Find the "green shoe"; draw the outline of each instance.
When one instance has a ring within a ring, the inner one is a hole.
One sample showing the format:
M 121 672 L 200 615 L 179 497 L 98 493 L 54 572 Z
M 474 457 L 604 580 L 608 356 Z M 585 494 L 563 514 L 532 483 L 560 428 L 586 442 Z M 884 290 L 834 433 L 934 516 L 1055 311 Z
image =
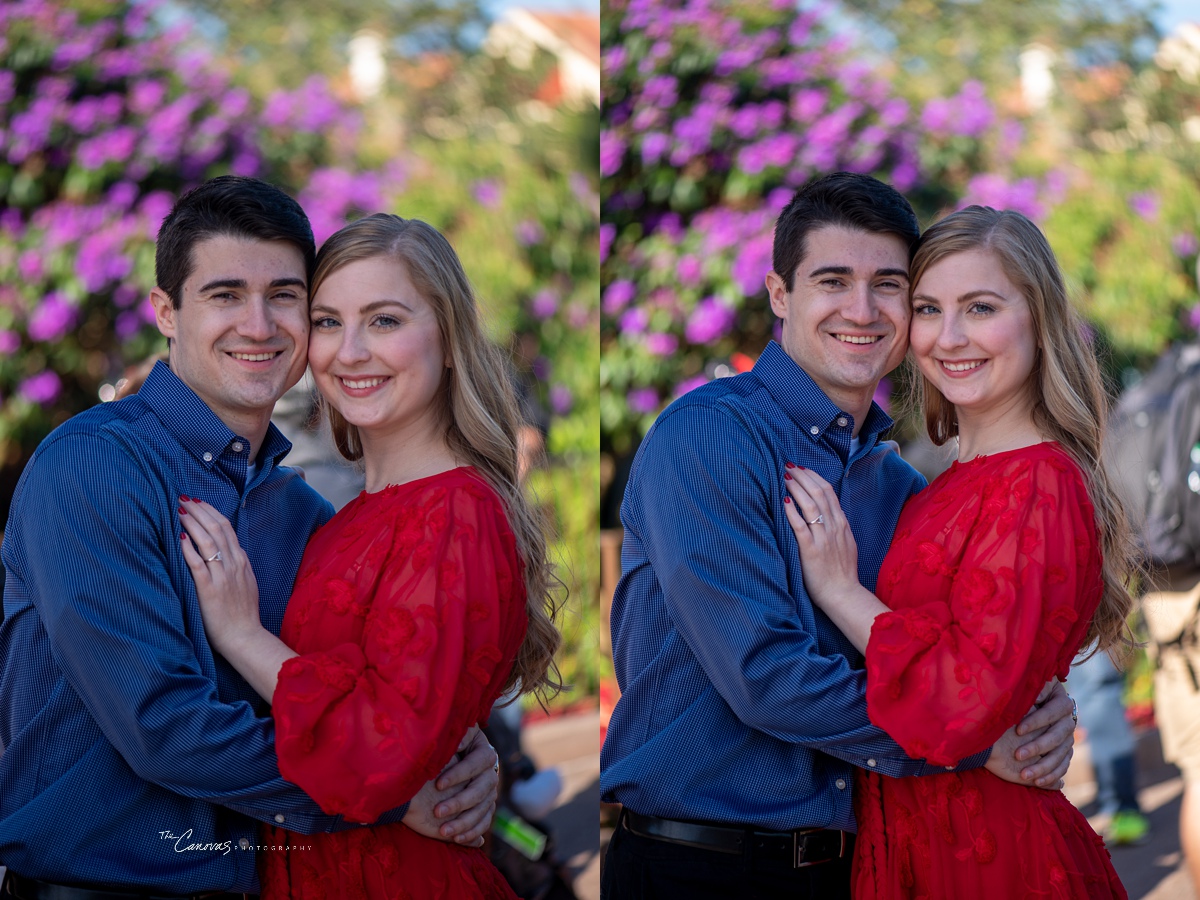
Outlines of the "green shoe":
M 1146 817 L 1139 812 L 1132 810 L 1125 810 L 1115 813 L 1105 833 L 1105 838 L 1108 843 L 1115 845 L 1138 845 L 1143 844 L 1149 840 L 1149 823 Z

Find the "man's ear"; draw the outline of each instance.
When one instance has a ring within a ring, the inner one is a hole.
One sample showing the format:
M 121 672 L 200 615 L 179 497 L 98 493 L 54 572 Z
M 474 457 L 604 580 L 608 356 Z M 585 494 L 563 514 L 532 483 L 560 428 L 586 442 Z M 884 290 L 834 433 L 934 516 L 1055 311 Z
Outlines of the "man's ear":
M 169 339 L 175 337 L 176 326 L 175 322 L 176 310 L 173 303 L 169 297 L 162 289 L 155 287 L 150 292 L 149 299 L 155 311 L 155 322 L 160 332 Z
M 787 298 L 789 292 L 782 278 L 774 271 L 770 271 L 766 276 L 765 283 L 769 294 L 771 308 L 777 317 L 785 318 L 788 311 Z

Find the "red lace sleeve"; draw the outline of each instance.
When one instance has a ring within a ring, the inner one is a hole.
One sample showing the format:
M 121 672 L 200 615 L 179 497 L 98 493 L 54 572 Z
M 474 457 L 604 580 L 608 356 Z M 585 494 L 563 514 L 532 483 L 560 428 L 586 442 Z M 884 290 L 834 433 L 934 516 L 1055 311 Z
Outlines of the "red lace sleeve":
M 1027 712 L 1044 683 L 1055 674 L 1064 678 L 1101 595 L 1093 509 L 1077 467 L 1058 453 L 1043 455 L 995 466 L 973 495 L 981 498 L 973 516 L 950 516 L 943 526 L 936 518 L 937 502 L 930 503 L 929 539 L 911 543 L 891 600 L 893 610 L 876 618 L 866 650 L 868 716 L 889 734 L 912 756 L 947 766 L 988 747 Z
M 406 802 L 449 761 L 467 728 L 486 717 L 509 672 L 525 630 L 524 588 L 514 541 L 498 498 L 485 486 L 460 482 L 449 488 L 433 488 L 402 500 L 403 510 L 397 517 L 386 556 L 375 540 L 364 555 L 357 543 L 352 563 L 359 568 L 357 584 L 371 584 L 370 597 L 348 597 L 344 602 L 369 607 L 360 641 L 293 658 L 282 667 L 273 699 L 279 769 L 286 779 L 302 787 L 327 813 L 341 813 L 353 821 L 372 822 L 383 812 Z M 377 574 L 360 571 L 377 558 Z

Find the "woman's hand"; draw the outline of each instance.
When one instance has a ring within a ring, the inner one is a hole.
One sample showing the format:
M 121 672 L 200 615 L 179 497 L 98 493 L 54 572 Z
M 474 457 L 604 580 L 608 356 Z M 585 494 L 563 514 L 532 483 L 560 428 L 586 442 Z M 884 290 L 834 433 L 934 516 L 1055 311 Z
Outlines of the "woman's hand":
M 790 496 L 784 498 L 786 515 L 796 537 L 801 558 L 804 581 L 810 598 L 828 614 L 832 604 L 861 588 L 858 577 L 856 543 L 833 487 L 816 473 L 789 463 L 785 476 L 785 485 Z
M 182 543 L 184 557 L 194 578 L 206 634 L 210 644 L 215 650 L 228 658 L 231 645 L 263 630 L 259 612 L 257 582 L 247 556 L 238 543 L 237 537 L 229 521 L 208 504 L 198 500 L 181 497 L 179 509 L 180 520 L 187 534 Z

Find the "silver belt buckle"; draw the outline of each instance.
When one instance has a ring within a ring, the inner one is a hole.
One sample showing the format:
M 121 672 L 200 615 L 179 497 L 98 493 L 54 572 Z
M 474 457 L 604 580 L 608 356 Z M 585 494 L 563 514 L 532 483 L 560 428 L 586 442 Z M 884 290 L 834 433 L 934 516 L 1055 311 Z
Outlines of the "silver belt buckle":
M 813 865 L 828 861 L 829 860 L 820 860 L 809 862 L 804 860 L 805 844 L 800 841 L 800 837 L 805 836 L 803 832 L 793 831 L 793 868 L 796 869 Z M 839 859 L 845 857 L 846 841 L 846 834 L 844 830 L 839 830 L 840 843 L 838 857 Z

